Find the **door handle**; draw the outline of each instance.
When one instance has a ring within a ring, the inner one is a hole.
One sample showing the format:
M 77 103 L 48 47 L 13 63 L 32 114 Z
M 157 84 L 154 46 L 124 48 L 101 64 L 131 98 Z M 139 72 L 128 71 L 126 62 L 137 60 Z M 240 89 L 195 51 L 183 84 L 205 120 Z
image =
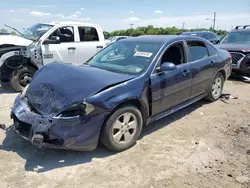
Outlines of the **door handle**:
M 182 74 L 184 77 L 189 76 L 187 75 L 191 72 L 188 70 L 184 70 L 182 73 Z
M 96 46 L 96 48 L 103 48 L 103 46 Z
M 76 50 L 76 47 L 69 47 L 68 50 Z

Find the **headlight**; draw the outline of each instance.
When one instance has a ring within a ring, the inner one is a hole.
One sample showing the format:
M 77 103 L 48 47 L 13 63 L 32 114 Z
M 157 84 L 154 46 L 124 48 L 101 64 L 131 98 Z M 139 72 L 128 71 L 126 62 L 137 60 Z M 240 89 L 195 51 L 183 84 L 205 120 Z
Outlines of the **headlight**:
M 26 94 L 26 92 L 29 86 L 29 84 L 22 90 L 21 95 L 21 97 L 24 97 Z
M 88 115 L 95 110 L 94 106 L 88 103 L 84 102 L 83 103 L 75 105 L 74 105 L 67 110 L 61 113 L 63 114 L 60 114 L 64 117 L 70 117 L 79 116 Z
M 85 114 L 87 115 L 94 111 L 95 110 L 94 106 L 88 103 L 84 102 L 83 103 L 85 106 Z

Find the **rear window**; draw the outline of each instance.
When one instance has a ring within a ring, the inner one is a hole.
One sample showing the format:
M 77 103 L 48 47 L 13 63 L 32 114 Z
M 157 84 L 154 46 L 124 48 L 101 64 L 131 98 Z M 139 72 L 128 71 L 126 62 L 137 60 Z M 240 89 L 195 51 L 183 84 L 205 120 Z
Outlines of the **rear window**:
M 99 39 L 97 31 L 94 27 L 78 27 L 80 39 L 80 41 L 85 42 L 83 41 L 87 42 L 94 41 L 99 41 Z

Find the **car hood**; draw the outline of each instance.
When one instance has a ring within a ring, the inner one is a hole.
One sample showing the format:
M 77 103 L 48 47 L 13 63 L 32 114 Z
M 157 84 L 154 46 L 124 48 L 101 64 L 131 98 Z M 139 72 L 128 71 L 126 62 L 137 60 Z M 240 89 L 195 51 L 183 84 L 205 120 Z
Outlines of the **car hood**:
M 37 72 L 33 78 L 25 94 L 31 107 L 33 107 L 35 111 L 43 115 L 49 115 L 53 114 L 56 115 L 67 109 L 73 105 L 81 103 L 85 99 L 91 96 L 108 87 L 121 83 L 130 79 L 134 78 L 136 76 L 120 74 L 97 68 L 88 66 L 78 66 L 68 65 L 61 63 L 53 63 L 44 67 Z
M 246 50 L 250 50 L 250 44 L 233 44 L 227 43 L 229 44 L 219 44 L 215 46 L 218 48 L 223 49 L 229 51 L 239 51 Z
M 19 46 L 27 46 L 31 44 L 32 42 L 32 41 L 19 36 L 11 35 L 0 35 L 0 45 L 7 44 Z

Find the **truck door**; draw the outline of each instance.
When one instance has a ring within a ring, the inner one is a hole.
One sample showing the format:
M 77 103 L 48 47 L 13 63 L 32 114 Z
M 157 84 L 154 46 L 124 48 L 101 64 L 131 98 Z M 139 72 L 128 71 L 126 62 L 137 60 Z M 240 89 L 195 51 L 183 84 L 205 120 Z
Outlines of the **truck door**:
M 78 61 L 78 64 L 81 64 L 86 62 L 87 61 L 94 55 L 99 51 L 104 48 L 104 41 L 101 41 L 101 38 L 96 28 L 95 27 L 85 26 L 78 26 L 77 28 L 79 35 L 79 42 L 77 42 Z
M 57 28 L 48 38 L 50 41 L 53 37 L 59 37 L 60 41 L 57 43 L 48 43 L 44 44 L 43 42 L 41 49 L 42 49 L 42 56 L 44 65 L 56 61 L 60 61 L 64 63 L 75 64 L 77 64 L 77 53 L 75 40 L 75 36 L 74 27 L 70 26 L 65 26 L 63 27 Z

